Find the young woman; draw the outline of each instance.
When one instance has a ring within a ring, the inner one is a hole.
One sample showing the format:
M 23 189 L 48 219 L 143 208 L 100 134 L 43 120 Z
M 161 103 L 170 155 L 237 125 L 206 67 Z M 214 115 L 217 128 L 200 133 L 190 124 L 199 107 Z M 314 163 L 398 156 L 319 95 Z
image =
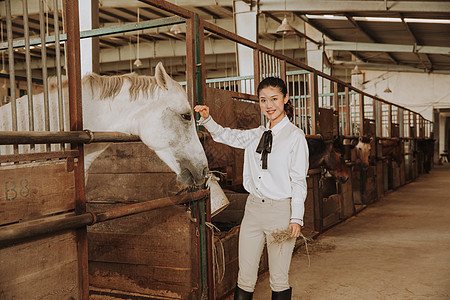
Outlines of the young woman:
M 272 299 L 291 299 L 292 289 L 289 284 L 288 275 L 292 254 L 296 238 L 300 236 L 303 223 L 304 203 L 307 193 L 306 179 L 308 168 L 308 147 L 303 131 L 291 123 L 288 117 L 292 117 L 292 106 L 289 100 L 285 83 L 279 78 L 269 77 L 261 81 L 257 89 L 260 108 L 269 121 L 266 127 L 261 126 L 255 129 L 243 130 L 224 128 L 215 122 L 211 117 L 207 106 L 199 105 L 194 108 L 201 116 L 200 122 L 211 134 L 214 141 L 226 144 L 233 147 L 245 149 L 243 175 L 243 186 L 249 193 L 240 230 L 239 241 L 239 267 L 238 280 L 234 298 L 239 300 L 252 299 L 257 277 L 259 263 L 265 242 L 267 246 L 269 262 L 270 284 L 272 291 Z M 290 229 L 290 238 L 281 244 L 273 241 L 272 233 L 277 231 Z

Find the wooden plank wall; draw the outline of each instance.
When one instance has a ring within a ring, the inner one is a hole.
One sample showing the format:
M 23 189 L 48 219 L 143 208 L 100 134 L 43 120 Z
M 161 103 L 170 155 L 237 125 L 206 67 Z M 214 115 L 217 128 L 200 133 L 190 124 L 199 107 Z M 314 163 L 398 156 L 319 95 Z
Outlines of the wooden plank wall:
M 0 166 L 0 225 L 11 223 L 19 221 L 24 221 L 39 217 L 73 209 L 75 205 L 75 194 L 73 170 L 69 170 L 67 161 L 38 162 L 34 163 Z
M 88 228 L 90 286 L 92 299 L 101 299 L 106 296 L 110 299 L 120 299 L 135 296 L 143 298 L 152 297 L 169 297 L 173 299 L 199 299 L 200 288 L 197 232 L 195 224 L 184 206 L 174 206 L 100 223 Z M 131 202 L 145 201 L 173 195 L 186 187 L 176 180 L 176 175 L 158 158 L 156 154 L 141 143 L 112 144 L 93 164 L 88 175 L 87 189 L 88 209 L 95 212 L 100 212 Z
M 77 244 L 75 230 L 55 233 L 19 241 L 0 247 L 0 299 L 79 299 Z M 75 207 L 75 195 L 73 162 L 65 160 L 38 162 L 5 166 L 0 166 L 0 224 L 1 229 L 7 229 L 10 224 L 21 222 L 25 225 L 29 220 L 35 222 L 56 215 L 64 217 L 66 211 L 73 211 Z

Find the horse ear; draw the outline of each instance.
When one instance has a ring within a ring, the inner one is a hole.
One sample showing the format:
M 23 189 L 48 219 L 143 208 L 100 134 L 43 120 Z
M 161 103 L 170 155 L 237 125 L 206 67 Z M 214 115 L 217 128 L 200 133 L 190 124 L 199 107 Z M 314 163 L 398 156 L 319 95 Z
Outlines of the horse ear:
M 155 76 L 158 86 L 162 88 L 167 90 L 170 77 L 169 76 L 163 66 L 162 62 L 160 62 L 156 65 L 155 72 Z

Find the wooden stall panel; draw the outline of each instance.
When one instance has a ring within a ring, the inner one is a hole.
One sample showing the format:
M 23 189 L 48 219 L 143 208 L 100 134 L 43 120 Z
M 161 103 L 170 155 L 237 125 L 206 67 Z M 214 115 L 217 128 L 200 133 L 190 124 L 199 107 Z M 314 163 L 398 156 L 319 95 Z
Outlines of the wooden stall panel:
M 386 177 L 384 172 L 385 168 L 384 166 L 385 164 L 383 160 L 379 161 L 377 161 L 376 172 L 376 185 L 377 197 L 377 201 L 378 199 L 379 201 L 384 193 L 384 188 L 385 182 L 384 178 Z
M 320 210 L 319 197 L 319 182 L 321 174 L 320 173 L 312 173 L 310 170 L 310 174 L 307 178 L 307 197 L 305 201 L 304 226 L 304 231 L 314 231 L 321 232 L 322 228 L 321 222 L 322 214 Z
M 324 229 L 326 229 L 338 223 L 340 219 L 341 212 L 342 194 L 334 194 L 326 198 L 323 198 L 323 225 Z
M 0 248 L 0 264 L 1 268 L 0 277 L 0 299 L 79 299 L 78 294 L 78 277 L 77 246 L 75 232 L 71 231 L 29 241 L 25 243 L 20 243 L 4 248 Z
M 319 115 L 320 133 L 322 135 L 324 139 L 331 139 L 338 135 L 338 115 L 333 113 L 335 112 L 331 109 L 323 108 L 319 108 L 318 111 Z
M 172 299 L 198 299 L 200 278 L 196 224 L 192 222 L 184 206 L 174 205 L 173 206 L 97 224 L 88 228 L 89 275 L 91 299 L 128 299 L 134 297 L 141 299 L 150 299 L 154 297 L 166 297 Z M 176 176 L 156 154 L 141 143 L 112 144 L 91 166 L 89 170 L 86 192 L 88 210 L 95 212 L 107 211 L 128 202 L 147 201 L 173 195 L 185 187 L 176 180 Z
M 97 224 L 89 228 L 88 236 L 90 285 L 92 290 L 101 289 L 112 289 L 123 296 L 132 295 L 128 293 L 136 293 L 149 296 L 168 297 L 172 299 L 197 299 L 199 269 L 195 225 L 189 217 L 183 206 L 174 206 Z M 116 206 L 112 205 L 90 204 L 90 209 L 102 211 Z
M 86 191 L 87 201 L 105 202 L 142 201 L 175 195 L 179 191 L 187 187 L 179 182 L 176 175 L 156 154 L 144 144 L 140 142 L 138 143 L 129 143 L 113 144 L 106 149 L 94 162 L 89 169 Z
M 74 180 L 73 161 L 68 160 L 64 160 L 44 162 L 39 162 L 6 166 L 0 166 L 0 225 L 31 219 L 64 211 L 75 209 L 75 182 Z
M 340 218 L 345 219 L 351 217 L 355 212 L 354 202 L 353 197 L 353 171 L 351 171 L 351 175 L 345 184 L 341 184 L 342 194 L 342 201 L 341 208 L 342 206 Z M 352 170 L 352 166 L 348 166 L 349 170 Z

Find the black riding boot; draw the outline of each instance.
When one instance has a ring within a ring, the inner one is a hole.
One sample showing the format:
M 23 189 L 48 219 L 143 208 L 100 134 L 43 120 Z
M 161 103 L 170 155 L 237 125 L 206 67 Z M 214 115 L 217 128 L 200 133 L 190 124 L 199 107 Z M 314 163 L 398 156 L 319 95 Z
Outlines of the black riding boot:
M 253 296 L 253 292 L 248 292 L 243 290 L 236 285 L 236 287 L 234 295 L 234 300 L 252 300 Z
M 272 300 L 291 300 L 292 292 L 292 287 L 288 289 L 280 292 L 276 292 L 272 291 Z

